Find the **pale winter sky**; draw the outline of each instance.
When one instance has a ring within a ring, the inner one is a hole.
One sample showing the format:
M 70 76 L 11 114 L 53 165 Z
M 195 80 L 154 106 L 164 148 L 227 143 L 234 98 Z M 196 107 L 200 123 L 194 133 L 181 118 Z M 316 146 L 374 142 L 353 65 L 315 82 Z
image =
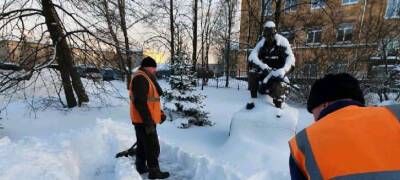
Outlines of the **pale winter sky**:
M 145 48 L 150 48 L 155 51 L 159 51 L 165 53 L 165 58 L 169 58 L 169 52 L 164 48 L 151 47 L 147 47 L 146 41 L 150 38 L 154 36 L 154 30 L 149 26 L 144 23 L 139 23 L 128 29 L 128 33 L 130 40 L 138 44 L 137 47 L 141 48 L 141 47 L 145 46 Z M 66 18 L 63 13 L 59 11 L 60 18 L 63 19 L 65 25 L 69 31 L 71 31 L 79 29 L 76 24 L 70 18 Z M 238 5 L 238 12 L 235 19 L 235 27 L 233 28 L 233 32 L 238 32 L 240 28 L 240 11 L 241 5 L 239 0 Z M 44 22 L 43 18 L 39 17 L 40 18 L 29 18 L 25 23 L 26 28 L 32 27 L 40 21 Z M 37 29 L 37 31 L 31 32 L 24 32 L 24 34 L 28 36 L 32 40 L 38 39 L 41 33 L 41 29 Z M 64 2 L 60 4 L 67 10 L 72 9 L 76 9 L 68 3 L 66 3 L 62 0 L 56 0 L 53 2 L 60 5 L 59 1 Z M 216 63 L 217 59 L 215 49 L 211 49 L 210 63 Z M 9 10 L 19 9 L 21 3 L 13 3 Z M 30 0 L 31 4 L 29 6 L 33 8 L 40 8 L 36 1 Z M 10 2 L 10 0 L 5 0 L 0 3 L 0 6 L 3 6 L 4 3 Z M 86 18 L 89 16 L 84 14 L 79 14 L 87 19 L 91 20 L 93 18 Z M 5 32 L 0 32 L 0 36 L 4 36 L 6 34 L 10 32 L 3 33 Z M 21 33 L 14 30 L 13 34 L 17 35 Z M 0 27 L 4 22 L 4 20 L 0 20 Z M 214 4 L 216 5 L 217 0 L 213 0 Z M 190 2 L 189 4 L 185 6 L 190 6 Z M 188 2 L 187 0 L 182 2 Z M 198 25 L 200 27 L 200 21 Z M 94 22 L 88 22 L 91 23 L 96 23 Z M 23 0 L 20 2 L 24 2 Z

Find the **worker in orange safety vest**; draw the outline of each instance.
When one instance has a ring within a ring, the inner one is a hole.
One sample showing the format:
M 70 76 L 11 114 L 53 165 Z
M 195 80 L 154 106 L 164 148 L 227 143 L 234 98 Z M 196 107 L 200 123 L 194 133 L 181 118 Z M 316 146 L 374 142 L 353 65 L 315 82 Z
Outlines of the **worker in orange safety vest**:
M 311 89 L 307 104 L 308 111 L 312 113 L 316 122 L 307 128 L 301 131 L 293 138 L 289 142 L 291 153 L 289 162 L 291 175 L 292 180 L 308 179 L 315 180 L 329 179 L 342 180 L 356 180 L 360 179 L 365 180 L 400 180 L 400 105 L 394 105 L 379 107 L 366 107 L 364 97 L 359 85 L 358 80 L 346 73 L 328 75 L 314 83 Z
M 134 126 L 137 140 L 136 158 L 135 162 L 137 171 L 141 174 L 149 172 L 148 177 L 150 179 L 164 179 L 169 177 L 169 173 L 160 171 L 158 158 L 160 153 L 160 147 L 156 127 L 156 125 L 162 123 L 166 118 L 161 109 L 160 96 L 164 93 L 156 80 L 155 74 L 157 65 L 154 59 L 147 57 L 142 60 L 141 67 L 133 73 L 129 89 L 130 101 L 130 113 L 132 122 Z

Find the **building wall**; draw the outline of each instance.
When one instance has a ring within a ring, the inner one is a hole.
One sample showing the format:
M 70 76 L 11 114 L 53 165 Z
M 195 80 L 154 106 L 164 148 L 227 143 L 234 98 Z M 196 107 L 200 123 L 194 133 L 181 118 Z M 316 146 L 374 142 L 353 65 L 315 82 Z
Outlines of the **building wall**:
M 326 0 L 325 8 L 315 9 L 311 8 L 310 0 L 298 0 L 296 11 L 280 12 L 280 19 L 278 23 L 278 32 L 287 31 L 291 31 L 294 35 L 294 41 L 291 43 L 295 54 L 297 70 L 301 69 L 308 64 L 316 64 L 321 68 L 327 69 L 318 71 L 322 72 L 326 72 L 336 66 L 335 64 L 347 64 L 349 69 L 356 71 L 366 71 L 371 63 L 370 58 L 379 54 L 380 43 L 380 39 L 391 37 L 399 37 L 400 23 L 400 19 L 389 19 L 385 18 L 387 4 L 387 0 L 358 0 L 357 3 L 349 5 L 342 5 L 342 0 Z M 242 7 L 240 37 L 240 43 L 241 53 L 239 61 L 239 69 L 243 70 L 247 69 L 247 57 L 261 35 L 261 28 L 263 23 L 267 20 L 275 20 L 275 14 L 265 16 L 261 16 L 261 0 L 242 0 Z M 346 23 L 353 25 L 353 37 L 350 42 L 342 43 L 336 41 L 338 29 Z M 321 42 L 316 44 L 311 44 L 307 43 L 307 39 L 309 30 L 318 27 L 322 27 L 322 33 Z M 275 1 L 271 7 L 275 10 L 276 6 Z M 282 9 L 285 7 L 285 1 L 283 0 Z

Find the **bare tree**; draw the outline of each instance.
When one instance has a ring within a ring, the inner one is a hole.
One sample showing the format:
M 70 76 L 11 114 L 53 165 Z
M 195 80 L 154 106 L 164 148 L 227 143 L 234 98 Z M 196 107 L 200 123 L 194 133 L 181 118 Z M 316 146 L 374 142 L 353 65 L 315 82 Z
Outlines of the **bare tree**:
M 196 71 L 197 59 L 197 37 L 198 39 L 197 33 L 198 27 L 197 29 L 198 19 L 198 0 L 194 0 L 193 7 L 193 37 L 192 42 L 193 46 L 192 59 L 193 70 Z
M 105 22 L 106 28 L 102 28 L 102 24 L 96 26 L 98 31 L 102 33 L 106 37 L 112 40 L 116 53 L 117 51 L 119 62 L 119 68 L 123 71 L 127 78 L 127 88 L 129 88 L 130 78 L 130 73 L 132 70 L 133 59 L 131 46 L 132 42 L 128 34 L 128 30 L 138 23 L 142 23 L 152 16 L 152 12 L 145 9 L 144 5 L 139 1 L 131 1 L 127 2 L 124 0 L 101 0 L 101 4 L 97 1 L 91 0 L 85 0 L 83 1 L 74 1 L 75 6 L 76 6 L 81 10 L 89 13 L 96 17 L 101 21 Z
M 21 80 L 31 77 L 33 73 L 49 65 L 56 59 L 59 65 L 68 108 L 75 107 L 79 102 L 79 105 L 89 100 L 79 76 L 77 72 L 73 67 L 72 52 L 67 42 L 67 38 L 80 31 L 74 31 L 66 32 L 62 22 L 56 10 L 57 9 L 63 12 L 69 12 L 62 7 L 54 4 L 49 0 L 44 0 L 40 1 L 41 9 L 37 8 L 38 4 L 33 3 L 29 0 L 25 0 L 15 4 L 5 1 L 2 5 L 2 11 L 0 15 L 2 22 L 0 29 L 3 33 L 2 39 L 8 42 L 13 39 L 17 43 L 13 51 L 8 54 L 10 56 L 15 56 L 15 54 L 19 54 L 23 56 L 10 58 L 21 64 L 25 64 L 24 68 L 28 73 L 21 76 L 15 75 L 18 73 L 13 72 L 14 76 L 11 78 L 3 78 L 1 92 L 18 85 Z M 36 43 L 31 43 L 26 41 L 26 32 L 31 32 L 38 33 L 39 37 Z M 32 52 L 26 55 L 21 52 L 16 53 L 16 50 L 27 45 Z M 52 45 L 41 44 L 47 34 L 52 38 Z M 46 54 L 51 55 L 49 49 L 53 49 L 53 56 L 50 56 L 47 60 L 43 60 Z M 77 104 L 74 94 L 74 90 L 78 98 Z M 30 22 L 36 19 L 36 23 L 32 25 Z M 19 40 L 15 39 L 19 36 Z

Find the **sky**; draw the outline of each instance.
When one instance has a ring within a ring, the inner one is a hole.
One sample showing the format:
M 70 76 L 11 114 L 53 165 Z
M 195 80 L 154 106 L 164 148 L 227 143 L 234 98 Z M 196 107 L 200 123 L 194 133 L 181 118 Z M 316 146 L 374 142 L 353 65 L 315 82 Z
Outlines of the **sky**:
M 169 53 L 166 48 L 152 47 L 147 47 L 146 46 L 147 40 L 155 35 L 153 28 L 149 26 L 144 22 L 140 22 L 131 27 L 128 31 L 128 35 L 131 41 L 135 42 L 137 44 L 136 48 L 140 48 L 144 47 L 149 48 L 153 51 L 163 52 L 166 54 L 165 58 L 169 58 Z M 24 2 L 29 1 L 28 7 L 41 9 L 37 0 L 17 0 L 13 2 L 9 9 L 12 10 L 16 9 L 20 9 L 21 3 Z M 60 11 L 58 11 L 60 17 L 64 22 L 66 28 L 70 31 L 80 29 L 74 21 L 70 18 Z M 34 18 L 30 18 L 26 20 L 24 25 L 27 27 L 32 27 L 39 22 L 44 22 L 44 19 L 38 16 Z M 24 33 L 28 38 L 28 40 L 34 40 L 39 38 L 43 30 L 39 28 L 37 31 L 31 32 L 25 31 Z M 75 9 L 73 6 L 63 0 L 54 0 L 54 4 L 59 4 L 69 11 Z M 239 8 L 235 23 L 234 31 L 238 32 L 240 23 L 240 2 L 238 2 L 238 8 Z M 94 21 L 95 18 L 89 16 L 81 12 L 75 11 L 80 16 L 84 17 L 84 19 L 94 24 L 100 24 Z M 211 49 L 210 63 L 216 63 L 217 61 L 216 52 L 215 47 Z M 190 8 L 190 2 L 185 5 L 181 3 L 189 1 L 176 2 L 185 8 Z M 2 6 L 6 3 L 12 2 L 9 0 L 5 0 L 0 3 L 0 6 Z M 4 36 L 6 34 L 10 34 L 10 30 L 6 32 L 0 32 L 0 36 Z M 14 31 L 11 33 L 19 36 L 20 32 Z M 217 5 L 216 0 L 214 0 L 212 4 Z M 4 23 L 4 19 L 2 22 L 0 19 L 0 26 Z M 180 11 L 185 11 L 184 9 L 180 9 Z M 200 26 L 200 21 L 197 25 Z M 188 18 L 191 14 L 189 12 Z M 200 29 L 198 33 L 200 35 Z M 192 44 L 189 41 L 188 44 Z M 199 39 L 200 42 L 200 36 Z M 197 45 L 200 46 L 200 44 Z

